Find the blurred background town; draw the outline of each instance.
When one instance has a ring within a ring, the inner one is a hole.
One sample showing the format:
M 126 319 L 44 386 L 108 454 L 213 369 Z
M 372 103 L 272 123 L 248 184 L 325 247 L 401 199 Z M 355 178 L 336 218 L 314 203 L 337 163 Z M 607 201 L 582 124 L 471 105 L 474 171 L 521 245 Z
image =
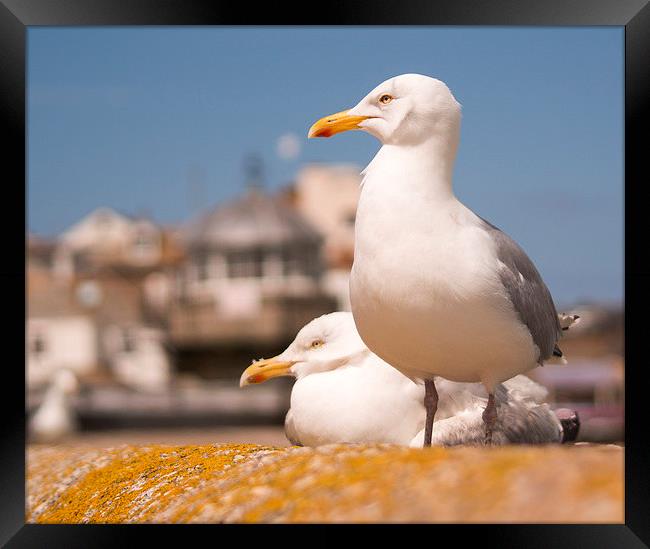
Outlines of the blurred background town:
M 579 314 L 582 321 L 567 332 L 561 346 L 570 364 L 537 368 L 529 375 L 548 388 L 550 406 L 576 408 L 582 420 L 581 441 L 623 441 L 623 31 L 619 28 L 425 28 L 31 27 L 28 31 L 27 104 L 28 108 L 26 404 L 31 441 L 72 441 L 77 444 L 236 442 L 287 444 L 282 425 L 293 381 L 285 377 L 240 390 L 239 376 L 252 360 L 281 352 L 305 323 L 324 313 L 348 309 L 348 278 L 353 259 L 355 211 L 360 189 L 360 172 L 378 149 L 376 140 L 360 132 L 350 132 L 331 140 L 307 140 L 305 133 L 316 118 L 350 107 L 383 79 L 410 71 L 443 78 L 463 107 L 463 129 L 454 181 L 461 201 L 514 237 L 532 257 L 553 293 L 559 311 Z
M 261 161 L 253 155 L 245 161 L 239 197 L 214 205 L 178 226 L 165 226 L 148 217 L 134 217 L 100 206 L 52 240 L 28 235 L 27 272 L 27 356 L 28 414 L 33 415 L 56 391 L 59 405 L 72 411 L 73 424 L 62 435 L 106 434 L 126 440 L 143 429 L 152 437 L 151 429 L 172 429 L 174 436 L 213 436 L 214 430 L 232 437 L 233 427 L 246 437 L 252 428 L 255 436 L 282 442 L 281 426 L 289 404 L 290 380 L 282 379 L 244 390 L 237 385 L 242 371 L 253 359 L 272 356 L 283 350 L 301 327 L 316 316 L 338 310 L 349 310 L 348 279 L 353 257 L 355 211 L 360 189 L 359 167 L 345 165 L 307 164 L 299 170 L 294 182 L 273 193 L 264 188 Z M 552 406 L 575 408 L 583 420 L 581 440 L 620 441 L 623 437 L 623 351 L 622 310 L 593 303 L 571 303 L 559 309 L 581 315 L 580 323 L 567 332 L 562 347 L 571 365 L 539 368 L 529 374 L 549 389 Z M 56 381 L 60 369 L 75 374 L 70 387 Z

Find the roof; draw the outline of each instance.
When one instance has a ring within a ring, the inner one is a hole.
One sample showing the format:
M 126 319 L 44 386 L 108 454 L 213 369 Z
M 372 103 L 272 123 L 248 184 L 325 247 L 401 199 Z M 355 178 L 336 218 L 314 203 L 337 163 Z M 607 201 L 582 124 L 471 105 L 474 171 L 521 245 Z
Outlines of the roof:
M 72 316 L 88 314 L 74 298 L 72 287 L 57 280 L 48 269 L 36 264 L 29 264 L 27 271 L 26 281 L 27 297 L 27 317 L 49 317 Z
M 279 197 L 271 196 L 256 188 L 251 188 L 243 196 L 223 204 L 191 223 L 184 232 L 185 240 L 190 247 L 205 246 L 215 248 L 241 248 L 273 246 L 301 243 L 315 245 L 319 245 L 322 240 L 320 233 L 298 212 Z
M 36 235 L 28 234 L 27 241 L 27 256 L 29 261 L 35 261 L 43 263 L 49 263 L 56 246 L 56 242 L 52 239 L 50 239 Z
M 114 268 L 97 269 L 88 274 L 64 280 L 58 279 L 53 273 L 39 265 L 29 264 L 27 271 L 27 317 L 58 317 L 83 315 L 107 322 L 138 322 L 141 318 L 141 286 L 138 281 L 139 273 L 133 270 Z M 96 303 L 85 303 L 84 297 L 90 294 L 91 298 L 99 299 Z

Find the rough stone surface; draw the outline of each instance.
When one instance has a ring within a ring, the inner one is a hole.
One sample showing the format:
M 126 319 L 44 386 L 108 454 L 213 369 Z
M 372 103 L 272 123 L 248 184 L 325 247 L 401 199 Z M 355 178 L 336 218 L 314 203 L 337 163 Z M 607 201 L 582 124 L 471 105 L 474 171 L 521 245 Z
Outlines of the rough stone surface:
M 612 446 L 517 446 L 486 448 L 471 447 L 412 449 L 387 445 L 339 445 L 316 448 L 284 448 L 246 444 L 217 444 L 200 446 L 126 446 L 104 449 L 34 446 L 28 449 L 27 522 L 50 523 L 205 523 L 238 522 L 592 522 L 623 523 L 623 448 Z

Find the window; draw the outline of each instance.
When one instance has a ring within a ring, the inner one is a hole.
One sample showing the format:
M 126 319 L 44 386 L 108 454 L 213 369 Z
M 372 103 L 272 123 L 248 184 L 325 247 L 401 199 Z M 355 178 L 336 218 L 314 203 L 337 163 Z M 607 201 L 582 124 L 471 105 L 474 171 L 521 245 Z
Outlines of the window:
M 144 234 L 140 233 L 136 236 L 134 243 L 134 247 L 138 252 L 147 251 L 153 246 L 153 242 L 151 238 Z
M 46 350 L 46 343 L 44 338 L 41 333 L 37 332 L 31 340 L 30 343 L 30 350 L 31 354 L 38 356 L 42 355 Z
M 320 269 L 320 263 L 319 256 L 317 250 L 309 249 L 305 251 L 303 258 L 303 265 L 304 273 L 310 276 L 315 277 L 319 275 Z
M 102 290 L 99 284 L 93 280 L 87 280 L 82 282 L 81 282 L 77 288 L 77 299 L 84 307 L 93 307 L 99 305 L 102 300 Z
M 264 257 L 261 249 L 233 252 L 228 253 L 226 257 L 227 263 L 228 278 L 260 278 L 263 274 L 263 261 Z
M 198 279 L 203 281 L 209 279 L 209 264 L 208 260 L 209 258 L 206 253 L 202 253 L 197 255 L 195 265 Z
M 131 245 L 131 252 L 134 258 L 143 260 L 152 259 L 159 249 L 159 242 L 156 233 L 147 229 L 142 228 L 137 231 Z
M 296 274 L 314 276 L 319 272 L 319 263 L 318 252 L 311 245 L 301 245 L 283 250 L 284 275 L 291 275 Z
M 283 251 L 282 256 L 284 268 L 284 275 L 303 274 L 303 267 L 302 263 L 303 257 L 299 248 L 294 247 L 292 248 L 285 248 Z
M 92 259 L 90 256 L 90 252 L 86 251 L 78 251 L 73 253 L 72 257 L 74 270 L 78 272 L 86 270 L 90 267 L 92 263 Z
M 126 328 L 122 330 L 123 351 L 127 353 L 131 353 L 135 351 L 135 339 L 133 335 L 132 330 Z

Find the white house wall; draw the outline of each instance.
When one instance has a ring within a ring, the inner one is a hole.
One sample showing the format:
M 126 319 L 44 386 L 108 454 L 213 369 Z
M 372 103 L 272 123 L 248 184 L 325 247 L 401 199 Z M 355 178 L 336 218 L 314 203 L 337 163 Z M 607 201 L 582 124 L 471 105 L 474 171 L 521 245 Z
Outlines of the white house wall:
M 95 326 L 89 318 L 82 316 L 69 316 L 71 317 L 31 318 L 27 320 L 27 377 L 29 385 L 41 383 L 47 381 L 54 372 L 61 368 L 68 368 L 80 375 L 92 372 L 98 363 L 98 350 Z M 32 342 L 39 333 L 44 343 L 44 351 L 38 354 L 33 352 Z

